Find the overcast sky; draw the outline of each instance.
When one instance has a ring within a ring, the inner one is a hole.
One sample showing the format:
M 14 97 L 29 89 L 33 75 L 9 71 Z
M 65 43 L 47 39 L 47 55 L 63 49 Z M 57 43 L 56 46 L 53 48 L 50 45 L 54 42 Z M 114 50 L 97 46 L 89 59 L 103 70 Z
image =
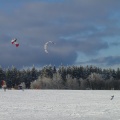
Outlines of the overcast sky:
M 62 63 L 64 65 L 91 65 L 106 68 L 113 68 L 120 67 L 120 0 L 0 0 L 0 64 L 3 68 L 10 67 L 13 65 L 18 68 L 29 67 L 35 65 L 35 67 L 39 67 L 50 64 L 58 66 Z M 48 41 L 53 41 L 56 43 L 55 45 L 51 44 L 48 45 L 48 54 L 45 53 L 44 48 L 44 44 Z M 11 44 L 11 40 L 16 37 L 20 45 L 18 48 Z

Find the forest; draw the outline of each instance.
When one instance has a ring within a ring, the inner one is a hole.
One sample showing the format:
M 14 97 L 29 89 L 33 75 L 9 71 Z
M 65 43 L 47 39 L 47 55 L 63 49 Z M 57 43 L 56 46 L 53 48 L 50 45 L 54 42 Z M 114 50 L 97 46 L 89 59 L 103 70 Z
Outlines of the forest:
M 61 65 L 58 67 L 56 67 L 51 65 L 47 65 L 40 69 L 37 69 L 33 66 L 32 68 L 24 69 L 20 70 L 13 66 L 10 68 L 2 69 L 4 68 L 0 67 L 0 82 L 3 80 L 5 80 L 7 85 L 7 88 L 10 89 L 12 88 L 17 89 L 19 84 L 24 83 L 25 85 L 25 89 L 61 89 L 80 90 L 112 90 L 112 89 L 116 90 L 120 90 L 120 68 L 114 69 L 108 68 L 110 69 L 102 69 L 98 67 L 90 65 L 91 66 L 67 66 Z

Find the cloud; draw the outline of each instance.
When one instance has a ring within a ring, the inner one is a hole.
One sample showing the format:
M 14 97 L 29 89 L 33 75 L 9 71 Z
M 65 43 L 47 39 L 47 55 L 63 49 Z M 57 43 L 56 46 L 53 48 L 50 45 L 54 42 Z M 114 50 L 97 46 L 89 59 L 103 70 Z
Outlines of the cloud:
M 115 46 L 119 46 L 120 44 L 120 42 L 113 42 L 109 45 Z
M 93 64 L 97 65 L 101 67 L 105 67 L 110 66 L 108 67 L 120 65 L 120 56 L 109 56 L 107 57 L 103 57 L 95 59 L 92 59 L 88 61 L 78 63 L 81 64 Z
M 20 7 L 14 9 L 8 14 L 7 12 L 1 11 L 0 22 L 1 29 L 0 30 L 1 33 L 0 38 L 3 41 L 0 41 L 0 50 L 1 62 L 2 66 L 9 66 L 14 65 L 18 67 L 24 66 L 39 65 L 49 64 L 51 63 L 57 65 L 62 64 L 60 63 L 67 64 L 74 64 L 77 58 L 77 52 L 80 52 L 87 56 L 99 55 L 99 51 L 104 50 L 109 48 L 108 43 L 103 40 L 103 37 L 120 35 L 120 27 L 116 25 L 119 23 L 119 17 L 114 17 L 112 12 L 119 10 L 119 6 L 120 0 L 113 1 L 115 0 L 109 0 L 109 2 L 106 0 L 99 1 L 97 0 L 62 0 L 62 2 L 34 1 L 30 0 L 32 1 L 23 3 Z M 43 47 L 45 43 L 50 40 L 53 41 L 57 44 L 53 46 L 51 44 L 49 47 L 49 54 L 45 54 Z M 15 37 L 18 38 L 20 44 L 20 48 L 16 48 L 10 44 L 10 40 Z

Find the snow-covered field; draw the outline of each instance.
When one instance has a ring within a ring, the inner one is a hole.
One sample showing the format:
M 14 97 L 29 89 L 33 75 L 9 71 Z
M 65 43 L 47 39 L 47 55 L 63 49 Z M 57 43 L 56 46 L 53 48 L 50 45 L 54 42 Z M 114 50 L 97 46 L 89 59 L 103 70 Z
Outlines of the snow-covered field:
M 120 91 L 110 90 L 103 91 L 95 90 L 97 91 L 89 90 L 23 90 L 25 91 L 19 90 L 6 90 L 6 93 L 2 90 L 0 90 L 0 120 L 120 120 Z M 115 96 L 113 100 L 109 100 L 113 94 Z

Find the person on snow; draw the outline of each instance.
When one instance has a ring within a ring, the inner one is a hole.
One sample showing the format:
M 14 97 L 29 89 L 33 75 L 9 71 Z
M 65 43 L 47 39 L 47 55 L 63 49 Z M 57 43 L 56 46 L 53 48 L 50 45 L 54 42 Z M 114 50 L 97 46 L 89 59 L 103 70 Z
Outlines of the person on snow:
M 7 85 L 6 86 L 6 81 L 4 80 L 2 80 L 2 85 L 1 85 L 4 90 L 5 91 L 6 91 Z
M 115 95 L 111 96 L 111 100 L 115 97 L 113 96 Z

